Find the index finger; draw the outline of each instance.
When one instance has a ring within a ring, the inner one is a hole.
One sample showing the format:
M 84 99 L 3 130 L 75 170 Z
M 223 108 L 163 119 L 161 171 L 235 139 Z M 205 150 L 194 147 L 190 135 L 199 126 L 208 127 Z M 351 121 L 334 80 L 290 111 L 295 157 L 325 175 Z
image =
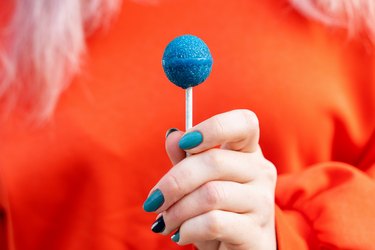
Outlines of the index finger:
M 227 149 L 244 152 L 254 152 L 258 149 L 259 135 L 259 123 L 257 117 L 254 112 L 247 110 L 234 110 L 222 114 L 216 115 L 208 119 L 188 130 L 180 140 L 179 143 L 180 148 L 191 154 L 195 154 L 218 146 Z

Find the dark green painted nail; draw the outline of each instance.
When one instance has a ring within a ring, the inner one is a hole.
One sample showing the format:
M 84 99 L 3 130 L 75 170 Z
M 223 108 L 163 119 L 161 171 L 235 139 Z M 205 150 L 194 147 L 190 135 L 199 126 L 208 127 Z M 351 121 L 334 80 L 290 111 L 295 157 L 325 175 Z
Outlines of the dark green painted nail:
M 179 229 L 178 231 L 174 233 L 171 237 L 171 240 L 175 242 L 178 242 L 180 239 L 180 234 Z
M 165 223 L 163 217 L 164 216 L 160 216 L 153 224 L 152 223 L 151 230 L 156 233 L 160 233 L 164 231 L 165 229 Z
M 166 133 L 165 137 L 167 138 L 171 133 L 178 131 L 178 129 L 176 128 L 170 128 Z
M 153 212 L 157 210 L 164 202 L 164 197 L 162 193 L 159 189 L 156 189 L 147 199 L 144 203 L 143 205 L 143 209 L 147 212 Z
M 191 149 L 201 144 L 203 140 L 203 136 L 201 132 L 197 131 L 193 131 L 186 134 L 180 139 L 179 143 L 179 147 L 184 150 Z

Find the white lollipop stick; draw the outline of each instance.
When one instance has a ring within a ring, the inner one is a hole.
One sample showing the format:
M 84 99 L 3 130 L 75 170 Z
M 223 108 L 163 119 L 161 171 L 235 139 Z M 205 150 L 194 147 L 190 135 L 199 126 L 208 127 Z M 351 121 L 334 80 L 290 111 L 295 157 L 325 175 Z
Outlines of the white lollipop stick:
M 185 121 L 186 121 L 185 125 L 185 129 L 186 131 L 191 128 L 192 128 L 193 124 L 193 89 L 194 88 L 190 87 L 188 89 L 187 87 L 185 94 L 186 92 L 186 117 Z
M 191 128 L 192 128 L 193 124 L 193 87 L 188 87 L 185 92 L 186 96 L 185 101 L 186 101 L 185 110 L 186 110 L 185 115 L 186 115 L 185 122 L 185 131 L 186 131 Z M 186 152 L 186 157 L 187 157 L 191 154 L 187 153 Z

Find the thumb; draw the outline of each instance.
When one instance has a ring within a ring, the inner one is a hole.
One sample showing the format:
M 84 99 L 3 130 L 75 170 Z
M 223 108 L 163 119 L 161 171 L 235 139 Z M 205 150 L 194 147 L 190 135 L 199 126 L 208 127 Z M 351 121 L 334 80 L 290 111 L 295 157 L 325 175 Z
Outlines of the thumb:
M 179 129 L 172 128 L 167 131 L 165 145 L 166 151 L 173 165 L 175 165 L 186 157 L 186 152 L 179 147 L 178 143 L 180 139 L 183 135 L 184 134 L 183 132 L 178 130 Z

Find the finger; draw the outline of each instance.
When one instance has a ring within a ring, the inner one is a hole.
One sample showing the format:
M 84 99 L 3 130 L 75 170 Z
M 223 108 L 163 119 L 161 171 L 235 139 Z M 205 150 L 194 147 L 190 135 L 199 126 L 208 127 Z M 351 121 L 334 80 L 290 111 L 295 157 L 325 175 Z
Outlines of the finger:
M 196 242 L 212 241 L 216 240 L 228 245 L 235 246 L 239 246 L 243 249 L 252 249 L 250 242 L 256 243 L 260 236 L 261 237 L 259 228 L 252 220 L 251 216 L 247 215 L 218 210 L 214 210 L 185 221 L 181 226 L 179 230 L 179 237 L 177 243 L 180 245 L 190 244 Z M 174 237 L 174 241 L 176 241 L 176 237 Z
M 257 205 L 262 203 L 263 196 L 259 196 L 262 192 L 262 190 L 257 190 L 255 186 L 240 184 L 235 182 L 221 181 L 212 181 L 203 185 L 188 195 L 184 197 L 163 213 L 163 216 L 165 227 L 163 234 L 168 234 L 178 228 L 185 221 L 189 219 L 213 210 L 220 210 L 241 213 L 249 213 L 257 209 Z
M 165 144 L 166 151 L 173 165 L 175 165 L 186 157 L 186 152 L 179 148 L 178 143 L 181 138 L 183 134 L 184 133 L 180 131 L 175 129 L 171 129 L 167 131 L 167 132 Z
M 183 197 L 209 181 L 222 180 L 244 183 L 250 182 L 257 178 L 262 172 L 258 155 L 233 151 L 218 149 L 212 149 L 202 153 L 190 156 L 186 158 L 169 170 L 167 174 L 163 176 L 150 192 L 151 194 L 146 201 L 144 207 L 146 211 L 155 211 L 160 213 L 168 208 Z
M 193 154 L 201 152 L 220 145 L 224 148 L 227 149 L 245 152 L 253 152 L 258 149 L 259 133 L 259 125 L 258 120 L 255 114 L 248 110 L 235 110 L 214 116 L 188 130 L 180 141 L 179 146 L 187 152 Z

